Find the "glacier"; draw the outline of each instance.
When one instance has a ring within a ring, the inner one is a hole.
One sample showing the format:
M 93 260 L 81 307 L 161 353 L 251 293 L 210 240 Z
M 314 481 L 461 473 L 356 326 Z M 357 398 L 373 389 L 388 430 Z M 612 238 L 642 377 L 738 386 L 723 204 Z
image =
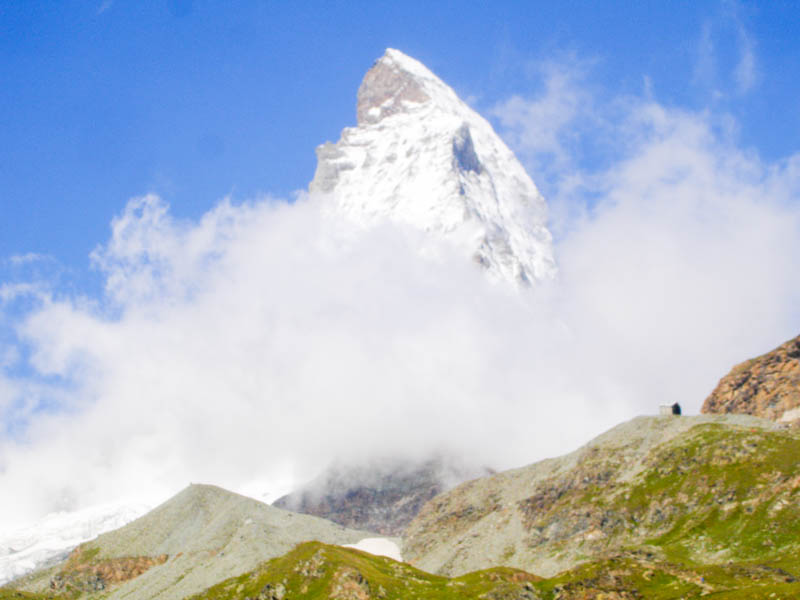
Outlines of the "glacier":
M 0 586 L 30 571 L 61 561 L 75 547 L 84 542 L 93 539 L 102 533 L 119 528 L 148 512 L 151 507 L 139 503 L 121 502 L 95 506 L 76 511 L 51 513 L 35 523 L 8 531 L 0 531 Z

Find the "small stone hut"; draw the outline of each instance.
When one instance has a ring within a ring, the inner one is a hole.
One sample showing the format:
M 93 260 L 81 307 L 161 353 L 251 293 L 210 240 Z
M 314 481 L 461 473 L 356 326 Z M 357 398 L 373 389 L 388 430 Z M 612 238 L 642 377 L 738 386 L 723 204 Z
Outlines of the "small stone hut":
M 677 416 L 681 415 L 681 409 L 680 404 L 677 402 L 671 405 L 661 405 L 660 407 L 659 414 L 662 416 L 676 415 Z

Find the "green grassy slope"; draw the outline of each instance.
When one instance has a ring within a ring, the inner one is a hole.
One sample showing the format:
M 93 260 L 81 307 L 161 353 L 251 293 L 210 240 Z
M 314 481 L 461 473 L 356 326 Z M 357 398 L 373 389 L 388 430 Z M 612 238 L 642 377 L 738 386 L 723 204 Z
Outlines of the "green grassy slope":
M 649 458 L 647 471 L 623 492 L 607 503 L 610 509 L 622 515 L 631 526 L 642 525 L 654 535 L 645 541 L 661 549 L 665 557 L 675 561 L 717 564 L 732 561 L 765 561 L 777 565 L 796 566 L 795 556 L 800 550 L 800 435 L 795 431 L 767 431 L 756 429 L 734 429 L 711 424 L 696 427 L 691 435 L 660 448 Z
M 221 600 L 255 598 L 268 600 L 297 599 L 309 600 L 336 599 L 401 599 L 422 598 L 433 600 L 486 597 L 495 599 L 538 598 L 532 585 L 538 578 L 522 571 L 505 568 L 496 568 L 451 579 L 426 573 L 408 565 L 353 549 L 327 545 L 317 542 L 303 543 L 286 555 L 263 564 L 258 570 L 225 581 L 196 596 L 191 600 Z
M 452 575 L 503 564 L 550 577 L 588 562 L 634 550 L 647 552 L 659 560 L 692 566 L 762 561 L 779 568 L 794 566 L 792 557 L 800 551 L 800 430 L 775 428 L 774 424 L 749 417 L 740 422 L 724 418 L 640 418 L 622 425 L 572 454 L 466 484 L 429 502 L 409 528 L 403 553 L 411 563 L 431 572 Z
M 800 597 L 800 584 L 787 572 L 779 568 L 753 563 L 692 567 L 648 558 L 646 553 L 629 552 L 612 558 L 595 561 L 549 579 L 542 579 L 521 570 L 499 567 L 452 578 L 433 575 L 387 558 L 377 557 L 355 550 L 313 542 L 302 544 L 286 555 L 263 564 L 256 570 L 225 581 L 196 596 L 191 600 L 323 600 L 413 599 L 438 600 L 475 599 L 510 600 L 647 599 L 661 600 L 703 597 L 743 600 L 749 598 L 787 599 Z
M 800 598 L 800 584 L 787 570 L 756 561 L 731 563 L 720 566 L 693 566 L 654 559 L 653 555 L 644 551 L 629 551 L 613 557 L 591 562 L 549 579 L 543 579 L 516 569 L 498 567 L 451 578 L 429 574 L 406 564 L 352 549 L 307 541 L 283 556 L 266 562 L 250 572 L 226 580 L 195 596 L 190 600 L 450 600 L 465 599 L 506 600 L 629 600 L 638 599 L 671 600 L 702 597 L 725 600 L 786 600 Z M 0 589 L 0 600 L 55 600 L 78 597 L 72 594 L 32 594 Z M 87 597 L 101 599 L 105 593 L 97 592 Z M 795 574 L 798 565 L 790 558 Z
M 51 595 L 30 593 L 9 589 L 0 589 L 0 600 L 51 600 L 56 597 Z

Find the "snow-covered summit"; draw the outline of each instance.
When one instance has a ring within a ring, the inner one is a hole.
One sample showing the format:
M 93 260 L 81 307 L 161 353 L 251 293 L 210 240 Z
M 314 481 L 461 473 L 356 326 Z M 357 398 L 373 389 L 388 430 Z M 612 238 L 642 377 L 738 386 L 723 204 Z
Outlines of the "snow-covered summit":
M 552 277 L 555 272 L 551 236 L 546 227 L 547 210 L 545 201 L 515 156 L 496 134 L 490 124 L 456 96 L 455 92 L 421 63 L 399 51 L 389 48 L 367 73 L 357 93 L 357 127 L 345 128 L 338 143 L 325 143 L 317 148 L 318 166 L 309 191 L 330 196 L 330 208 L 366 226 L 389 219 L 443 236 L 459 245 L 495 277 L 525 284 Z

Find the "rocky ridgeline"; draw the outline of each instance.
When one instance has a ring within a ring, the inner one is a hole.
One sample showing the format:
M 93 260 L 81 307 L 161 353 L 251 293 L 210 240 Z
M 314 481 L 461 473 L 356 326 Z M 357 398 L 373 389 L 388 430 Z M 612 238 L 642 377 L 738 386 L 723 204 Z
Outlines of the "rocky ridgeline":
M 584 563 L 636 549 L 650 555 L 653 561 L 676 561 L 692 567 L 733 561 L 772 560 L 779 562 L 800 548 L 800 467 L 795 460 L 800 454 L 800 433 L 765 420 L 740 415 L 685 417 L 641 417 L 615 428 L 574 453 L 462 485 L 430 501 L 407 529 L 402 556 L 421 569 L 445 575 L 457 575 L 502 564 L 550 577 Z
M 729 413 L 748 414 L 776 421 L 800 425 L 800 335 L 768 353 L 735 366 L 730 373 L 723 377 L 713 392 L 704 402 L 702 412 L 708 414 L 724 414 Z
M 254 568 L 263 561 L 286 553 L 302 541 L 317 540 L 337 544 L 353 544 L 372 535 L 366 532 L 349 529 L 316 517 L 291 513 L 213 486 L 192 485 L 135 522 L 81 545 L 64 563 L 34 573 L 13 583 L 18 590 L 36 593 L 51 593 L 64 598 L 102 593 L 104 598 L 178 600 L 199 592 L 220 581 Z

